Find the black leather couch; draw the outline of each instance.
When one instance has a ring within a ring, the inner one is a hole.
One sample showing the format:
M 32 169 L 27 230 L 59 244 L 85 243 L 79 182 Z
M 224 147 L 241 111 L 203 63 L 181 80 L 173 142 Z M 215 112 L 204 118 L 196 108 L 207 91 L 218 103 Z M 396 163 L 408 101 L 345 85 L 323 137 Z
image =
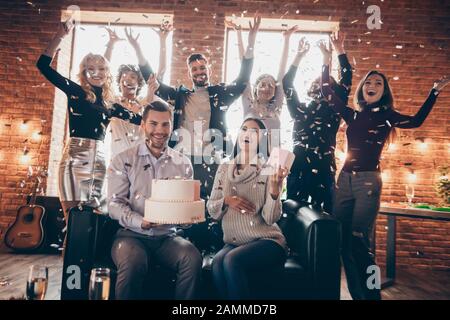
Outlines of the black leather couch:
M 337 220 L 325 213 L 318 213 L 292 200 L 286 200 L 283 204 L 283 215 L 278 223 L 288 241 L 289 255 L 284 267 L 277 270 L 262 270 L 251 275 L 252 298 L 257 299 L 340 299 L 340 225 Z M 111 299 L 114 297 L 115 267 L 111 259 L 110 251 L 114 235 L 118 228 L 118 223 L 106 216 L 93 213 L 91 208 L 72 208 L 67 230 L 68 234 L 64 260 L 61 299 L 87 299 L 90 270 L 94 267 L 108 267 L 112 269 Z M 183 235 L 195 244 L 204 257 L 203 266 L 203 287 L 200 294 L 201 299 L 217 299 L 217 293 L 213 284 L 211 272 L 211 263 L 214 255 L 223 245 L 220 225 L 216 222 L 208 221 L 183 231 Z M 153 265 L 146 282 L 145 299 L 173 299 L 175 274 L 157 265 Z M 73 265 L 79 266 L 81 273 L 81 282 L 79 288 L 73 287 Z M 271 277 L 264 276 L 270 271 Z

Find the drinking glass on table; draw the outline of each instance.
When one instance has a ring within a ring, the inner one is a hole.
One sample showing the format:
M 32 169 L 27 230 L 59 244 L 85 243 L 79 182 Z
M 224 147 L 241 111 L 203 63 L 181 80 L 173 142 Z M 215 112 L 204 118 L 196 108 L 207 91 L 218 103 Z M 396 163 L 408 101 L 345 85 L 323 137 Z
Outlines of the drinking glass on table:
M 44 300 L 47 289 L 48 283 L 48 267 L 40 265 L 31 265 L 29 271 L 26 287 L 26 296 L 27 300 Z
M 89 287 L 89 300 L 109 300 L 110 284 L 110 268 L 95 268 L 91 270 L 91 273 Z
M 412 204 L 412 201 L 414 197 L 414 185 L 411 185 L 409 184 L 405 186 L 405 193 L 408 200 L 408 204 L 411 208 Z

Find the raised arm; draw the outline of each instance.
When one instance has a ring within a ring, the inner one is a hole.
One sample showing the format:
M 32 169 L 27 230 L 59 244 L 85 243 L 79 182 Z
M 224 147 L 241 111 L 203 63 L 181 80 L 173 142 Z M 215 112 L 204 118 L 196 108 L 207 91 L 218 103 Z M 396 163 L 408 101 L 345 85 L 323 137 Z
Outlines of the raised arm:
M 289 52 L 289 48 L 290 38 L 292 34 L 299 30 L 298 26 L 296 25 L 292 27 L 283 32 L 284 43 L 283 44 L 283 49 L 281 57 L 280 62 L 277 78 L 277 82 L 281 82 L 285 74 L 287 65 L 287 61 Z
M 253 65 L 253 55 L 254 47 L 256 40 L 256 35 L 258 31 L 261 21 L 261 17 L 256 14 L 254 18 L 253 23 L 249 22 L 249 27 L 248 44 L 247 49 L 242 60 L 241 65 L 240 71 L 238 76 L 231 84 L 224 87 L 223 93 L 219 97 L 220 101 L 220 105 L 230 105 L 242 94 L 249 84 L 252 69 Z
M 231 28 L 235 30 L 236 31 L 238 44 L 239 56 L 240 60 L 242 60 L 244 56 L 245 52 L 242 34 L 242 29 L 241 25 L 238 25 L 233 22 L 234 21 L 229 20 L 225 20 L 225 23 L 228 28 Z
M 352 82 L 352 69 L 347 57 L 346 52 L 344 46 L 345 37 L 345 33 L 338 31 L 331 35 L 330 36 L 330 40 L 332 45 L 338 56 L 340 68 L 340 84 L 346 87 L 349 93 L 350 93 Z
M 164 77 L 165 71 L 166 71 L 167 55 L 166 43 L 168 35 L 172 30 L 173 32 L 173 27 L 168 21 L 164 21 L 158 29 L 152 29 L 158 34 L 160 41 L 160 49 L 159 62 L 159 66 L 157 74 L 157 79 L 161 81 Z
M 256 36 L 260 26 L 261 22 L 261 15 L 256 14 L 253 20 L 253 24 L 249 21 L 249 26 L 248 43 L 247 48 L 242 60 L 240 72 L 235 82 L 238 86 L 243 85 L 249 82 L 253 64 L 254 48 L 256 40 Z
M 253 19 L 253 25 L 250 21 L 249 23 L 249 27 L 248 42 L 246 50 L 244 54 L 244 59 L 252 59 L 254 56 L 254 48 L 256 41 L 256 36 L 258 32 L 261 22 L 261 17 L 259 14 L 255 14 L 254 18 Z
M 345 51 L 344 47 L 345 33 L 338 31 L 331 35 L 330 36 L 330 41 L 332 45 L 338 56 L 339 65 L 340 69 L 340 76 L 339 83 L 342 89 L 341 92 L 336 92 L 343 101 L 344 103 L 348 103 L 348 96 L 350 95 L 352 83 L 352 69 Z
M 390 120 L 391 125 L 395 127 L 404 128 L 416 128 L 421 126 L 428 116 L 432 109 L 440 92 L 445 86 L 449 84 L 450 79 L 445 78 L 435 83 L 433 88 L 422 106 L 417 113 L 413 116 L 404 115 L 397 112 L 394 112 Z
M 306 119 L 302 115 L 307 111 L 304 105 L 300 103 L 297 92 L 294 86 L 294 81 L 298 68 L 300 62 L 308 52 L 310 47 L 308 42 L 305 41 L 305 38 L 302 38 L 299 43 L 296 55 L 292 64 L 288 71 L 282 80 L 283 88 L 286 98 L 288 109 L 290 114 L 293 119 Z
M 322 93 L 326 100 L 327 99 L 331 108 L 338 114 L 342 117 L 347 124 L 351 122 L 355 118 L 356 111 L 346 105 L 335 93 L 331 88 L 330 83 L 329 68 L 329 64 L 324 64 L 322 68 L 321 87 Z
M 107 31 L 109 35 L 109 40 L 106 46 L 106 51 L 105 49 L 104 57 L 110 62 L 111 62 L 112 52 L 115 44 L 119 41 L 123 41 L 125 39 L 118 37 L 118 36 L 115 31 L 109 28 L 105 28 Z
M 138 59 L 139 66 L 140 65 L 144 65 L 148 64 L 148 63 L 143 54 L 142 50 L 138 41 L 140 34 L 135 35 L 134 37 L 133 32 L 131 28 L 125 28 L 125 32 L 127 39 L 134 50 Z
M 61 42 L 71 31 L 73 27 L 73 22 L 68 21 L 64 22 L 61 22 L 54 37 L 50 42 L 45 50 L 38 60 L 36 66 L 45 77 L 50 82 L 68 95 L 76 95 L 80 96 L 84 95 L 84 92 L 80 86 L 74 82 L 63 76 L 51 67 L 51 63 L 54 57 Z
M 253 104 L 253 100 L 252 87 L 250 83 L 247 83 L 241 97 L 242 101 L 242 107 L 244 117 L 249 113 L 251 108 Z M 241 25 L 236 25 L 233 21 L 229 20 L 225 20 L 225 24 L 230 28 L 234 29 L 237 34 L 238 47 L 239 53 L 239 57 L 241 61 L 241 68 L 242 64 L 244 58 L 245 52 L 242 34 L 242 29 Z

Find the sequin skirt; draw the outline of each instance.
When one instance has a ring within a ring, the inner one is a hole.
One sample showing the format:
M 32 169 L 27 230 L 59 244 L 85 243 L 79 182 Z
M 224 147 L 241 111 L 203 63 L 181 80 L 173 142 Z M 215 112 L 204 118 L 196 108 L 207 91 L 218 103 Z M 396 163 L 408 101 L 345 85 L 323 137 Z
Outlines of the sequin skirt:
M 84 138 L 77 138 L 71 137 L 65 146 L 59 169 L 59 191 L 60 201 L 80 201 L 94 206 L 99 205 L 102 198 L 106 169 L 104 151 L 104 145 L 103 141 Z

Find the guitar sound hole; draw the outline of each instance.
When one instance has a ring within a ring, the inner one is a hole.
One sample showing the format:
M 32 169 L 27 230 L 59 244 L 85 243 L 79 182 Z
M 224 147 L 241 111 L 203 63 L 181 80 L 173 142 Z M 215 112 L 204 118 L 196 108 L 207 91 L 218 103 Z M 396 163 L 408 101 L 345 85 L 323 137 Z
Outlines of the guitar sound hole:
M 25 223 L 31 223 L 33 221 L 34 217 L 35 216 L 31 213 L 24 215 L 24 219 L 23 217 Z

